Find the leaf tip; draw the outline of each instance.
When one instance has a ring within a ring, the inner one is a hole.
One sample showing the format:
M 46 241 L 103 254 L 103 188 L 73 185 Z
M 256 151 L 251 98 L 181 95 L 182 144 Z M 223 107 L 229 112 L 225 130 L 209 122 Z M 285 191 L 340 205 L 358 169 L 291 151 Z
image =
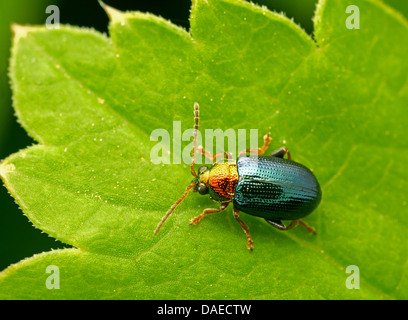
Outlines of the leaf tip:
M 106 13 L 111 21 L 112 22 L 119 22 L 123 21 L 124 17 L 124 13 L 110 6 L 109 6 L 100 0 L 98 0 L 99 3 Z
M 14 41 L 17 42 L 22 38 L 24 37 L 30 32 L 36 29 L 35 28 L 35 27 L 30 26 L 26 26 L 17 24 L 13 24 L 12 23 L 11 28 L 13 35 Z
M 7 173 L 12 172 L 16 169 L 14 164 L 11 163 L 7 164 L 4 162 L 0 162 L 0 178 L 1 178 L 5 179 L 7 174 Z

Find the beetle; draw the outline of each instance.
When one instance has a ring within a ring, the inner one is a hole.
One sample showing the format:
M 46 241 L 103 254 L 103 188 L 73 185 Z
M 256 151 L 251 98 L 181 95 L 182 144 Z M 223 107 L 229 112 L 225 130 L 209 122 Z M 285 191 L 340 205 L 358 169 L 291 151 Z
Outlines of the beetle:
M 207 215 L 224 211 L 232 201 L 233 207 L 233 214 L 245 233 L 247 240 L 247 248 L 252 251 L 254 247 L 249 228 L 240 218 L 239 211 L 262 218 L 271 225 L 280 230 L 288 230 L 301 223 L 310 233 L 315 234 L 315 229 L 301 219 L 307 216 L 319 205 L 322 195 L 320 186 L 315 176 L 307 167 L 292 160 L 289 150 L 283 147 L 273 152 L 268 156 L 263 156 L 272 140 L 269 132 L 263 137 L 264 143 L 260 149 L 246 149 L 239 154 L 237 161 L 232 160 L 230 154 L 225 151 L 213 156 L 207 151 L 201 147 L 196 147 L 197 134 L 199 123 L 199 105 L 195 102 L 194 110 L 193 156 L 190 170 L 194 177 L 184 194 L 173 204 L 159 223 L 154 233 L 158 233 L 162 225 L 176 208 L 185 198 L 191 190 L 202 195 L 209 195 L 213 201 L 220 203 L 220 208 L 207 208 L 198 216 L 190 220 L 191 225 L 196 224 Z M 213 166 L 201 166 L 197 173 L 194 168 L 196 152 L 202 154 L 213 161 Z M 282 223 L 282 220 L 292 220 L 288 226 Z M 220 161 L 215 160 L 223 155 L 224 159 Z

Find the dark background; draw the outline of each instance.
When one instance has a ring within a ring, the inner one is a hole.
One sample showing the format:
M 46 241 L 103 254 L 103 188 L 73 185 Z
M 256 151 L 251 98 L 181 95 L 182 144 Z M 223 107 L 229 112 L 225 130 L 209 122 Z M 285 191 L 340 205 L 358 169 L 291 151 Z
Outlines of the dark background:
M 14 23 L 21 24 L 44 24 L 48 16 L 45 12 L 46 7 L 51 4 L 59 6 L 60 12 L 60 23 L 81 26 L 92 27 L 102 32 L 108 33 L 108 19 L 97 0 L 53 0 L 0 0 L 0 160 L 25 147 L 35 143 L 19 125 L 13 113 L 10 90 L 7 75 L 11 38 L 10 24 Z M 69 247 L 35 228 L 18 207 L 1 182 L 0 183 L 0 271 L 8 266 L 34 254 L 57 248 Z M 124 11 L 134 10 L 153 13 L 159 15 L 189 30 L 189 12 L 192 0 L 105 0 L 104 3 L 117 9 Z M 261 5 L 265 5 L 271 10 L 284 13 L 305 29 L 307 33 L 313 35 L 313 25 L 312 20 L 317 0 L 259 0 L 254 2 Z M 408 17 L 408 0 L 387 0 L 384 1 Z M 360 12 L 362 21 L 364 14 Z

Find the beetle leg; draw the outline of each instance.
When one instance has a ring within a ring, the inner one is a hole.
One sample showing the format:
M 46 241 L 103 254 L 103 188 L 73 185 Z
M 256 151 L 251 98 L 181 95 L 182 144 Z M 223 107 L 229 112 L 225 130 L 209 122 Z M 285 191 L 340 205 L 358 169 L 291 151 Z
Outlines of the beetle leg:
M 285 147 L 283 147 L 279 149 L 270 154 L 269 156 L 274 157 L 282 158 L 282 160 L 287 153 L 287 155 L 289 160 L 292 160 L 289 150 Z
M 273 220 L 265 219 L 268 223 L 280 230 L 284 231 L 289 230 L 298 225 L 299 223 L 307 229 L 309 233 L 316 234 L 315 228 L 310 226 L 305 222 L 300 219 L 296 219 L 291 221 L 291 223 L 287 226 L 286 226 L 279 220 Z
M 215 162 L 218 157 L 222 155 L 224 155 L 224 159 L 231 160 L 232 158 L 231 154 L 226 151 L 218 153 L 213 156 L 213 162 Z
M 268 146 L 272 140 L 272 139 L 270 136 L 270 132 L 268 132 L 264 135 L 263 140 L 264 138 L 264 143 L 262 147 L 263 148 L 253 149 L 246 149 L 240 152 L 239 155 L 239 156 L 243 156 L 247 154 L 248 153 L 253 153 L 258 155 L 262 155 L 267 150 Z
M 211 153 L 207 151 L 201 146 L 200 145 L 197 149 L 198 152 L 202 154 L 208 159 L 213 162 L 211 162 L 211 163 L 215 162 L 218 157 L 222 155 L 224 155 L 224 159 L 231 160 L 232 158 L 231 154 L 226 151 L 218 153 L 214 155 L 211 155 Z
M 265 221 L 272 225 L 274 227 L 280 230 L 285 230 L 286 228 L 286 226 L 279 220 L 275 220 L 265 219 Z
M 298 225 L 299 223 L 299 219 L 295 219 L 294 221 L 293 219 L 289 225 L 284 227 L 282 230 L 284 231 L 289 230 Z
M 247 239 L 247 248 L 251 251 L 253 250 L 254 246 L 253 247 L 253 242 L 249 231 L 249 227 L 240 219 L 239 218 L 239 210 L 235 208 L 233 210 L 233 214 L 234 216 L 241 226 L 246 235 Z
M 190 220 L 190 225 L 197 225 L 198 222 L 207 215 L 209 214 L 216 213 L 224 211 L 227 207 L 229 203 L 230 202 L 226 202 L 222 203 L 219 209 L 213 208 L 208 208 L 203 211 L 200 215 Z
M 304 221 L 299 219 L 299 223 L 308 230 L 308 232 L 314 235 L 316 235 L 316 231 L 314 227 L 310 226 L 305 222 Z
M 197 149 L 197 152 L 202 154 L 208 159 L 212 161 L 213 160 L 212 157 L 211 153 L 207 151 L 201 146 L 200 145 Z

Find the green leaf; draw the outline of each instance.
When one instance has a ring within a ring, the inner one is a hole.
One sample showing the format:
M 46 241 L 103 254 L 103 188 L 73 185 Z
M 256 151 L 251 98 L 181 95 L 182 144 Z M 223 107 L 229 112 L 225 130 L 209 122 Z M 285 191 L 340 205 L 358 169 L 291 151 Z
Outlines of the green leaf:
M 111 19 L 109 38 L 92 30 L 63 26 L 58 31 L 39 27 L 16 27 L 11 68 L 14 106 L 20 122 L 38 144 L 12 155 L 0 164 L 0 175 L 9 191 L 35 226 L 75 248 L 42 253 L 11 266 L 0 274 L 0 298 L 47 299 L 408 299 L 408 255 L 407 172 L 405 168 L 408 159 L 406 106 L 408 102 L 408 22 L 377 0 L 359 0 L 361 29 L 346 29 L 346 7 L 354 3 L 344 0 L 320 1 L 314 19 L 314 40 L 289 19 L 252 4 L 236 0 L 195 0 L 191 11 L 191 31 L 187 32 L 156 16 L 137 12 L 122 13 L 106 6 Z M 205 208 L 218 206 L 207 198 L 189 195 L 155 237 L 153 231 L 165 212 L 181 195 L 191 180 L 188 165 L 155 165 L 150 161 L 150 150 L 156 143 L 148 137 L 154 129 L 163 128 L 172 133 L 173 121 L 181 121 L 183 131 L 192 127 L 194 101 L 200 102 L 200 129 L 258 129 L 261 136 L 268 130 L 273 136 L 272 150 L 286 144 L 294 159 L 313 169 L 322 186 L 323 198 L 320 207 L 305 220 L 317 229 L 317 237 L 311 237 L 302 227 L 283 233 L 272 228 L 261 219 L 245 214 L 240 215 L 251 229 L 255 250 L 248 253 L 243 232 L 233 217 L 231 207 L 221 214 L 208 216 L 193 228 L 188 222 Z M 348 289 L 346 267 L 354 264 L 360 269 L 360 290 Z M 60 273 L 60 290 L 46 288 L 48 265 L 58 266 Z

